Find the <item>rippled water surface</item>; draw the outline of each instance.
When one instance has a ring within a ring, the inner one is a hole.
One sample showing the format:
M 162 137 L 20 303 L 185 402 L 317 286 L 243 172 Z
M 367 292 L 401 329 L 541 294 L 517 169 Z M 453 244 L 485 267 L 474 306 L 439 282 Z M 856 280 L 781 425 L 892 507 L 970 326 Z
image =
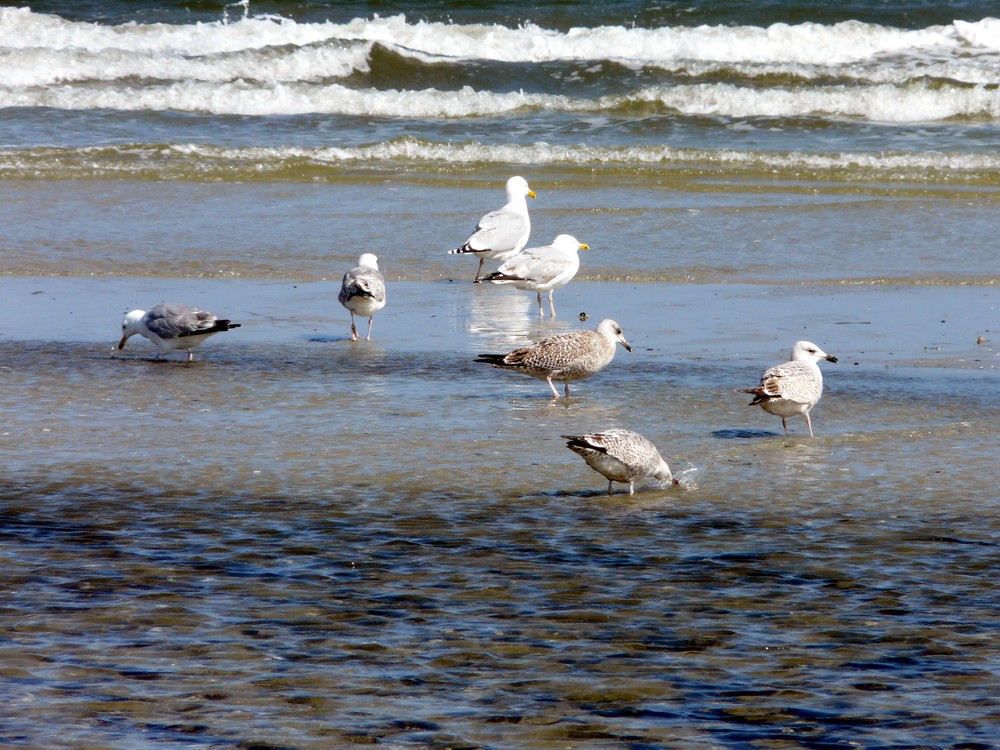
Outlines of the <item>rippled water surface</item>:
M 753 383 L 773 346 L 746 319 L 770 288 L 580 283 L 563 307 L 597 310 L 611 291 L 627 293 L 635 307 L 619 316 L 636 349 L 575 388 L 570 402 L 552 403 L 546 384 L 475 364 L 473 354 L 582 324 L 574 316 L 538 322 L 530 295 L 466 284 L 397 283 L 370 344 L 350 345 L 328 283 L 165 282 L 196 298 L 211 297 L 245 326 L 207 342 L 194 363 L 152 361 L 144 340 L 111 357 L 116 321 L 97 321 L 107 293 L 141 294 L 149 281 L 48 279 L 34 296 L 8 280 L 4 293 L 21 296 L 23 342 L 3 329 L 2 536 L 2 669 L 8 697 L 0 737 L 7 746 L 385 747 L 991 747 L 997 727 L 995 437 L 1000 426 L 996 356 L 991 346 L 929 339 L 911 362 L 899 359 L 900 331 L 929 324 L 923 312 L 895 321 L 896 292 L 858 289 L 830 294 L 804 321 L 813 326 L 833 309 L 846 317 L 826 332 L 842 362 L 826 366 L 828 393 L 814 413 L 815 441 L 794 421 L 791 437 L 733 389 Z M 683 485 L 607 498 L 605 481 L 565 448 L 558 435 L 621 422 L 655 439 Z M 908 292 L 910 311 L 947 306 L 955 293 L 917 287 Z M 46 308 L 73 309 L 48 342 L 35 340 Z M 814 290 L 805 288 L 774 304 L 774 311 L 803 310 Z M 702 309 L 712 297 L 724 321 L 705 321 Z
M 0 746 L 36 750 L 442 748 L 525 749 L 985 750 L 1000 746 L 998 439 L 1000 435 L 1000 265 L 998 261 L 1000 25 L 992 2 L 733 2 L 333 3 L 47 2 L 0 8 Z M 476 260 L 448 254 L 502 198 L 504 181 L 515 173 L 530 181 L 533 246 L 567 231 L 589 245 L 576 280 L 554 294 L 558 317 L 539 319 L 533 294 L 472 282 Z M 613 317 L 634 347 L 554 403 L 546 383 L 474 362 L 554 333 L 593 326 Z M 195 361 L 153 361 L 151 344 L 137 336 L 115 353 L 123 312 L 166 301 L 199 305 L 243 324 L 198 348 Z M 815 440 L 795 418 L 788 434 L 742 392 L 806 338 L 840 359 L 823 365 L 825 394 L 812 413 Z M 618 425 L 649 436 L 672 466 L 678 486 L 640 480 L 632 498 L 586 466 L 560 436 Z M 348 342 L 349 317 L 335 300 L 341 277 L 363 251 L 377 254 L 389 292 L 369 342 Z

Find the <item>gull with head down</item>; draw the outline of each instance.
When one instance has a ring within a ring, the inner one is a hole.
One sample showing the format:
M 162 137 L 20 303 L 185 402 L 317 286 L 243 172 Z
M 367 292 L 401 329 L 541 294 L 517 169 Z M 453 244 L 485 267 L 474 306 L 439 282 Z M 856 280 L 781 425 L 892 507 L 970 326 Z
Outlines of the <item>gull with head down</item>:
M 202 345 L 211 335 L 240 327 L 240 323 L 233 323 L 227 319 L 220 319 L 214 314 L 189 305 L 167 303 L 157 305 L 148 311 L 140 310 L 133 310 L 126 314 L 121 324 L 122 335 L 116 349 L 121 350 L 131 336 L 138 334 L 150 340 L 157 348 L 156 360 L 174 350 L 187 350 L 187 362 L 193 361 L 193 348 Z
M 613 495 L 613 482 L 628 483 L 630 496 L 634 494 L 634 482 L 639 478 L 652 477 L 663 482 L 674 482 L 670 468 L 651 441 L 636 432 L 621 428 L 611 428 L 604 431 L 575 436 L 562 435 L 567 441 L 567 447 L 582 457 L 590 467 L 608 479 L 608 494 Z

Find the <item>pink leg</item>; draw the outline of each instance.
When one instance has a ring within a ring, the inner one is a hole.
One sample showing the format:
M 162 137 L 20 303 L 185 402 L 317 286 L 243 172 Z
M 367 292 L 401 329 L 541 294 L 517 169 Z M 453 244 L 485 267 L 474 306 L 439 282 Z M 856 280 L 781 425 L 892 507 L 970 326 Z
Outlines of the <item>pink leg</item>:
M 554 398 L 557 399 L 559 398 L 559 394 L 553 383 L 551 375 L 547 377 L 547 381 L 554 395 Z M 568 383 L 567 386 L 568 389 Z

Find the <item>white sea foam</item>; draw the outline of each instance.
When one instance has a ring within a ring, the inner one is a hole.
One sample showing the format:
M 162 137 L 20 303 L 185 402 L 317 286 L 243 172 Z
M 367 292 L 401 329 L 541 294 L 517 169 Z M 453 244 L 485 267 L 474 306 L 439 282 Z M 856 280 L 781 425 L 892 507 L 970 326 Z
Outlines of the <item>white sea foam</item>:
M 226 82 L 241 80 L 281 82 L 313 82 L 345 77 L 356 71 L 367 71 L 370 48 L 366 45 L 336 40 L 301 47 L 257 49 L 196 56 L 164 55 L 146 50 L 104 50 L 100 52 L 76 49 L 57 50 L 42 48 L 16 50 L 0 48 L 0 84 L 9 88 L 26 88 L 78 82 L 110 82 L 127 79 L 175 81 Z
M 275 164 L 290 161 L 302 161 L 328 165 L 374 162 L 396 163 L 404 161 L 444 164 L 471 164 L 489 162 L 517 165 L 556 165 L 607 166 L 699 164 L 708 167 L 764 169 L 801 169 L 834 170 L 841 169 L 883 171 L 930 170 L 961 172 L 1000 171 L 1000 153 L 868 153 L 862 152 L 829 154 L 796 152 L 781 153 L 756 151 L 683 149 L 667 147 L 593 147 L 584 145 L 558 146 L 542 143 L 525 145 L 505 144 L 501 145 L 433 143 L 410 138 L 403 138 L 388 142 L 355 147 L 295 148 L 227 148 L 190 144 L 174 146 L 170 150 L 185 157 L 240 163 Z
M 882 181 L 995 181 L 1000 172 L 1000 155 L 993 153 L 867 152 L 824 153 L 689 149 L 662 146 L 596 147 L 582 145 L 556 146 L 549 144 L 450 144 L 405 138 L 355 147 L 254 147 L 230 148 L 200 144 L 97 146 L 72 149 L 42 148 L 23 150 L 0 150 L 0 175 L 5 177 L 154 176 L 158 179 L 215 179 L 224 174 L 234 178 L 275 175 L 309 180 L 326 170 L 349 168 L 397 169 L 400 164 L 419 165 L 422 170 L 488 163 L 592 169 L 648 170 L 657 168 L 693 170 L 707 175 L 750 172 L 785 173 L 801 178 L 803 174 L 855 176 Z
M 94 109 L 139 110 L 167 110 L 214 114 L 269 115 L 323 114 L 334 115 L 436 118 L 489 116 L 508 113 L 522 108 L 584 110 L 592 106 L 588 100 L 518 92 L 501 94 L 473 90 L 469 86 L 455 92 L 353 89 L 338 85 L 317 86 L 298 83 L 290 84 L 278 83 L 262 85 L 244 81 L 221 83 L 195 81 L 162 85 L 94 87 L 57 86 L 9 91 L 0 89 L 0 107 L 49 107 L 72 110 Z
M 0 48 L 101 51 L 123 50 L 192 57 L 274 47 L 300 47 L 336 40 L 382 43 L 426 60 L 490 60 L 504 62 L 540 62 L 556 60 L 614 60 L 637 64 L 675 68 L 679 61 L 737 64 L 792 64 L 821 65 L 824 69 L 886 59 L 895 66 L 929 55 L 959 57 L 1000 55 L 1000 20 L 995 18 L 910 30 L 851 21 L 831 25 L 778 23 L 767 27 L 733 26 L 664 27 L 653 29 L 612 26 L 555 31 L 528 24 L 514 28 L 497 25 L 465 25 L 407 20 L 404 16 L 357 18 L 348 23 L 301 23 L 271 15 L 245 18 L 237 21 L 180 25 L 129 23 L 117 26 L 67 21 L 56 16 L 35 13 L 26 8 L 0 9 Z
M 456 91 L 425 90 L 415 91 L 355 89 L 336 84 L 318 85 L 303 83 L 258 83 L 241 80 L 230 82 L 190 81 L 163 84 L 87 86 L 60 85 L 8 89 L 0 87 L 0 107 L 49 107 L 69 110 L 106 109 L 129 111 L 170 111 L 258 116 L 312 114 L 414 118 L 455 118 L 488 117 L 523 111 L 609 114 L 638 103 L 659 106 L 683 115 L 746 118 L 773 117 L 805 117 L 846 118 L 885 122 L 926 122 L 957 118 L 1000 120 L 1000 100 L 995 89 L 982 86 L 968 87 L 919 83 L 907 85 L 781 87 L 764 89 L 720 83 L 654 87 L 625 95 L 607 96 L 594 100 L 547 94 L 479 91 L 466 86 Z
M 700 84 L 685 86 L 651 88 L 625 98 L 637 101 L 657 102 L 688 115 L 705 115 L 735 117 L 796 117 L 811 116 L 844 117 L 883 122 L 921 122 L 957 118 L 1000 118 L 1000 100 L 995 89 L 983 87 L 933 86 L 922 82 L 899 86 L 884 84 L 863 87 L 842 85 L 759 89 L 728 84 Z
M 489 117 L 521 111 L 610 113 L 638 102 L 693 116 L 846 118 L 884 122 L 927 122 L 958 118 L 993 120 L 1000 119 L 1000 19 L 991 18 L 912 31 L 850 21 L 832 25 L 710 26 L 646 29 L 611 26 L 553 31 L 529 24 L 519 27 L 412 22 L 401 16 L 353 20 L 347 23 L 301 23 L 273 16 L 183 25 L 129 23 L 115 26 L 70 21 L 20 7 L 0 9 L 0 106 L 170 111 L 264 116 L 306 114 L 433 118 Z M 689 76 L 726 72 L 748 77 L 748 83 L 707 83 L 657 87 L 591 99 L 539 92 L 496 92 L 464 88 L 454 91 L 360 89 L 335 82 L 369 67 L 372 45 L 377 43 L 429 64 L 461 60 L 525 62 L 566 61 L 612 61 L 633 67 L 658 67 Z M 775 86 L 773 76 L 784 77 L 789 82 Z

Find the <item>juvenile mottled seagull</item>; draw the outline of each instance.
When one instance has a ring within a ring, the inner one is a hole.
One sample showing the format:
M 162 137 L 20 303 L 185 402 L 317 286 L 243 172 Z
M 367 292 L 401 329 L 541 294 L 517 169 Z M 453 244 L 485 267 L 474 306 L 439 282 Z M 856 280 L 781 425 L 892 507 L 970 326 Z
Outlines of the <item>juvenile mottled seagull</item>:
M 501 208 L 486 214 L 480 220 L 473 233 L 462 246 L 448 251 L 451 254 L 473 254 L 479 258 L 479 262 L 474 283 L 482 283 L 481 273 L 485 259 L 489 258 L 503 261 L 522 250 L 527 243 L 530 233 L 530 220 L 526 201 L 526 197 L 536 198 L 536 194 L 532 191 L 523 177 L 513 176 L 506 182 L 506 193 L 507 203 Z
M 351 314 L 351 341 L 357 341 L 359 337 L 355 324 L 355 315 L 369 318 L 366 340 L 370 340 L 374 314 L 386 305 L 386 293 L 383 275 L 379 272 L 377 257 L 369 252 L 359 256 L 358 265 L 344 275 L 341 289 L 338 296 L 339 301 Z
M 809 412 L 821 398 L 823 387 L 822 374 L 817 364 L 820 359 L 835 363 L 839 360 L 834 356 L 828 355 L 812 342 L 798 340 L 791 349 L 791 361 L 769 368 L 761 377 L 760 385 L 755 388 L 738 390 L 755 396 L 749 405 L 759 405 L 766 411 L 781 418 L 785 434 L 788 435 L 787 418 L 800 414 L 804 415 L 811 438 L 813 434 Z
M 500 284 L 512 283 L 519 289 L 537 292 L 539 315 L 543 317 L 542 293 L 547 291 L 552 318 L 556 315 L 553 299 L 553 291 L 564 286 L 575 277 L 580 265 L 578 251 L 589 249 L 588 245 L 577 241 L 572 235 L 562 234 L 556 237 L 550 245 L 525 249 L 505 261 L 497 271 L 486 276 L 485 280 Z
M 193 361 L 193 348 L 202 345 L 208 337 L 217 333 L 240 327 L 240 323 L 233 323 L 227 319 L 220 319 L 214 314 L 188 305 L 167 303 L 155 306 L 150 311 L 134 310 L 126 314 L 122 322 L 122 336 L 116 349 L 121 350 L 131 336 L 138 334 L 150 340 L 157 349 L 156 360 L 176 349 L 187 349 L 187 361 Z
M 569 382 L 587 378 L 599 372 L 611 362 L 616 350 L 616 342 L 620 343 L 631 353 L 631 346 L 624 336 L 621 327 L 613 320 L 605 319 L 593 330 L 581 330 L 569 332 L 543 339 L 506 354 L 480 354 L 476 361 L 489 363 L 498 368 L 513 370 L 548 382 L 556 400 L 560 397 L 553 381 L 564 381 L 565 397 L 569 397 Z
M 652 442 L 634 431 L 620 428 L 613 428 L 599 432 L 577 436 L 562 435 L 567 441 L 567 447 L 582 457 L 590 467 L 608 479 L 608 494 L 613 495 L 613 482 L 628 483 L 630 496 L 634 494 L 634 481 L 649 476 L 664 482 L 672 482 L 671 470 Z

